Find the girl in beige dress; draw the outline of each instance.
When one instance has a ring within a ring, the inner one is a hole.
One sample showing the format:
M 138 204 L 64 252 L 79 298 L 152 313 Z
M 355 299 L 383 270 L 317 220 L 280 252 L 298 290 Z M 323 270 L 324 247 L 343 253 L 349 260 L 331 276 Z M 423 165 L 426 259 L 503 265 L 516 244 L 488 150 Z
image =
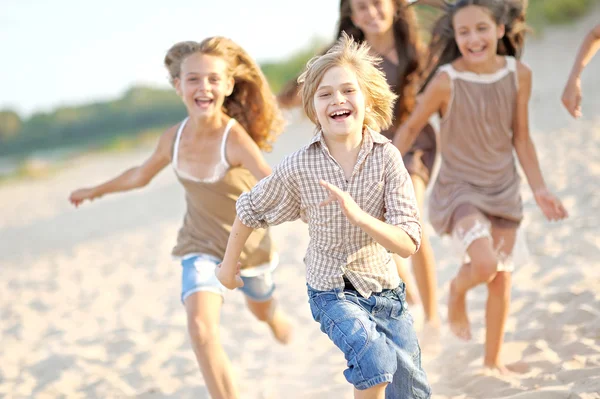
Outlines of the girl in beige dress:
M 548 191 L 542 175 L 528 127 L 528 106 L 531 90 L 531 70 L 518 60 L 523 40 L 523 31 L 520 26 L 524 19 L 523 5 L 518 1 L 476 0 L 460 0 L 448 6 L 433 30 L 430 56 L 434 67 L 417 108 L 395 137 L 394 142 L 402 152 L 408 149 L 415 137 L 431 115 L 437 113 L 441 115 L 440 138 L 442 164 L 431 194 L 429 218 L 438 234 L 451 234 L 459 241 L 466 256 L 464 263 L 451 283 L 448 307 L 448 317 L 451 329 L 460 338 L 468 340 L 471 336 L 466 307 L 466 293 L 479 284 L 486 284 L 488 288 L 484 366 L 504 372 L 508 371 L 499 358 L 509 306 L 512 264 L 511 258 L 517 230 L 522 217 L 522 206 L 519 191 L 520 181 L 513 154 L 514 150 L 541 210 L 549 220 L 563 219 L 568 215 L 560 201 Z

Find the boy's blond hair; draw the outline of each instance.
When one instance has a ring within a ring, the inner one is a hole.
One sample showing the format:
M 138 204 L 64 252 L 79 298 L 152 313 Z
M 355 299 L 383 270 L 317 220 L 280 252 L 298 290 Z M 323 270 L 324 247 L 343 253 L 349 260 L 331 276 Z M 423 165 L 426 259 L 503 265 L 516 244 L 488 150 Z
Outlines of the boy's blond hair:
M 369 53 L 369 47 L 365 43 L 359 44 L 344 33 L 334 46 L 324 55 L 314 57 L 308 62 L 305 70 L 297 80 L 302 86 L 301 90 L 302 104 L 305 112 L 311 121 L 320 127 L 315 110 L 313 98 L 324 75 L 329 69 L 336 66 L 349 67 L 355 72 L 358 83 L 365 96 L 366 106 L 364 125 L 376 131 L 382 131 L 391 126 L 393 119 L 393 106 L 397 96 L 391 91 L 384 74 L 378 67 L 382 59 Z

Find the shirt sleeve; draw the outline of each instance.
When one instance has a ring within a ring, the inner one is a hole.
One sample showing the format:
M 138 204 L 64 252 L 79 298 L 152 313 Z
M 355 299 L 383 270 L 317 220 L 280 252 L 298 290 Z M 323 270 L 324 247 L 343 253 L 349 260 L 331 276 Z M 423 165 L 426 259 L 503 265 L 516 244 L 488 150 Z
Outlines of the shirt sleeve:
M 243 193 L 238 199 L 236 204 L 237 216 L 243 224 L 254 229 L 265 228 L 271 225 L 276 225 L 288 221 L 292 221 L 300 218 L 300 197 L 296 182 L 293 176 L 293 159 L 285 159 L 280 165 L 275 168 L 274 172 L 257 183 L 250 192 Z
M 409 235 L 417 247 L 417 251 L 420 246 L 422 233 L 418 208 L 411 179 L 404 165 L 400 152 L 391 144 L 386 144 L 385 153 L 386 164 L 385 169 L 385 221 L 389 224 L 400 227 Z

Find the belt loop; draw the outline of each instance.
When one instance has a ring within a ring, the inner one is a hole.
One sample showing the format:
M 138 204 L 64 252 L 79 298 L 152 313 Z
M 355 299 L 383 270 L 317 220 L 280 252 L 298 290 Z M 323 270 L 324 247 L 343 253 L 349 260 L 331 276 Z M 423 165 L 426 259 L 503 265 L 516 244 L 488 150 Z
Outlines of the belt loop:
M 394 288 L 393 290 L 396 295 L 398 295 L 398 297 L 403 298 L 405 297 L 405 293 L 406 287 L 405 283 L 402 280 L 398 286 L 399 287 Z

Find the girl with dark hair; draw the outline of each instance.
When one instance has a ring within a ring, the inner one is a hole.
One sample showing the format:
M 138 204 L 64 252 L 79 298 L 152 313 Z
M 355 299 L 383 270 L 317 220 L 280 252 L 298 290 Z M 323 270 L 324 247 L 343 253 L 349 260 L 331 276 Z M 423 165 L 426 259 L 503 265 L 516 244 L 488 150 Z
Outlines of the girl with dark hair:
M 389 139 L 393 137 L 400 123 L 406 120 L 413 109 L 422 71 L 421 46 L 415 13 L 406 0 L 340 0 L 340 18 L 337 33 L 338 40 L 345 33 L 359 43 L 367 42 L 373 54 L 382 58 L 381 68 L 392 91 L 399 96 L 395 104 L 393 123 L 381 133 Z M 436 136 L 432 127 L 426 124 L 409 150 L 402 152 L 404 162 L 412 181 L 419 206 L 422 210 L 425 191 L 431 175 L 436 154 Z M 435 260 L 429 239 L 424 232 L 421 247 L 417 253 L 411 257 L 416 281 L 423 307 L 426 321 L 431 327 L 439 327 L 439 318 L 437 306 Z M 297 81 L 289 83 L 279 96 L 279 101 L 283 106 L 295 105 L 299 102 Z M 404 281 L 409 280 L 405 262 L 401 257 L 394 256 L 398 271 Z M 411 286 L 407 284 L 407 298 L 410 304 L 416 302 L 418 297 Z
M 466 306 L 466 293 L 479 284 L 486 284 L 488 289 L 484 366 L 504 372 L 508 370 L 499 359 L 510 301 L 511 273 L 513 269 L 511 255 L 522 216 L 522 206 L 519 191 L 520 181 L 513 154 L 514 150 L 541 210 L 549 220 L 559 220 L 568 216 L 561 202 L 546 188 L 528 126 L 528 107 L 531 91 L 531 70 L 517 60 L 523 49 L 525 6 L 521 1 L 495 0 L 460 0 L 452 4 L 444 2 L 445 12 L 434 27 L 430 51 L 431 74 L 428 78 L 423 97 L 410 117 L 400 128 L 394 142 L 401 151 L 408 149 L 431 115 L 437 113 L 441 115 L 440 135 L 442 159 L 439 175 L 434 185 L 429 203 L 431 223 L 439 234 L 452 234 L 460 244 L 466 259 L 450 286 L 448 314 L 451 330 L 460 338 L 468 340 L 471 336 Z

